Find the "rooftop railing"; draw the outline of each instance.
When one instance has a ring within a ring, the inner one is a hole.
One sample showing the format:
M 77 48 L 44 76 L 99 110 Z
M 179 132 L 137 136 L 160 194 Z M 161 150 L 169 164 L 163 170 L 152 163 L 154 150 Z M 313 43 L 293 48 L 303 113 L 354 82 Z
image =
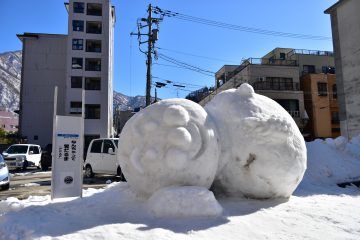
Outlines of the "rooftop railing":
M 299 49 L 294 49 L 294 50 L 288 53 L 288 55 L 297 54 L 311 55 L 324 56 L 334 56 L 334 53 L 331 51 L 325 51 L 315 50 Z

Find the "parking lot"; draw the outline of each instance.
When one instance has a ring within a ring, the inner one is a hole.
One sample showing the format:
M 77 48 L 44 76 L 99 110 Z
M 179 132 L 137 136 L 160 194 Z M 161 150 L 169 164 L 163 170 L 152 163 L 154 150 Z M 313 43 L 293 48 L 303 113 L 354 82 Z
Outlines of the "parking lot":
M 15 171 L 11 171 L 10 189 L 8 190 L 0 191 L 0 200 L 4 200 L 10 197 L 15 197 L 19 199 L 25 199 L 31 196 L 38 196 L 47 195 L 51 194 L 51 171 L 42 171 L 35 168 L 28 168 L 27 170 Z M 83 189 L 92 188 L 101 188 L 105 186 L 108 182 L 120 181 L 120 178 L 113 175 L 100 175 L 93 178 L 84 178 L 83 185 Z

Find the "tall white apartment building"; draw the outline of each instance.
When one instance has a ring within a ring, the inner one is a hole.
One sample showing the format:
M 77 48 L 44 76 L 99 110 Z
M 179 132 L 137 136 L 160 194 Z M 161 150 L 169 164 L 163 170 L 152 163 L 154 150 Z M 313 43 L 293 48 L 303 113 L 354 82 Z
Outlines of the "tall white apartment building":
M 111 4 L 111 0 L 70 0 L 65 6 L 69 14 L 68 21 L 68 35 L 28 33 L 17 35 L 23 43 L 23 58 L 20 109 L 20 117 L 19 130 L 21 135 L 27 138 L 29 142 L 45 146 L 52 142 L 53 95 L 55 86 L 58 86 L 58 108 L 57 113 L 61 115 L 80 115 L 82 110 L 82 90 L 85 89 L 85 126 L 84 130 L 86 146 L 93 138 L 104 137 L 110 137 L 113 133 L 113 109 L 113 56 L 115 13 L 115 9 Z
M 113 134 L 112 129 L 113 124 L 112 120 L 113 112 L 113 88 L 112 84 L 113 78 L 113 54 L 115 14 L 115 9 L 111 5 L 111 0 L 70 0 L 67 8 L 69 13 L 68 28 L 67 54 L 65 112 L 72 115 L 81 114 L 82 98 L 82 89 L 85 89 L 85 141 L 88 142 L 93 138 L 104 137 L 109 137 Z

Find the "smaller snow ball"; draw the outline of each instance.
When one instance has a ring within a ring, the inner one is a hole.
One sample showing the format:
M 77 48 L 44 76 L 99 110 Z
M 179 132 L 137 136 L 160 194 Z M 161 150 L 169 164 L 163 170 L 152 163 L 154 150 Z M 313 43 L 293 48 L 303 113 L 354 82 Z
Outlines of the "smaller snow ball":
M 254 92 L 254 90 L 252 86 L 246 83 L 243 83 L 237 90 L 240 94 L 242 96 L 247 97 L 251 97 Z
M 147 202 L 147 207 L 149 212 L 153 214 L 157 217 L 177 217 L 175 218 L 184 217 L 217 217 L 221 216 L 223 210 L 221 206 L 215 198 L 213 193 L 205 188 L 201 187 L 192 187 L 189 186 L 185 187 L 169 187 L 161 189 L 154 193 L 151 197 Z
M 164 113 L 164 117 L 163 118 L 165 123 L 170 126 L 181 126 L 185 125 L 189 122 L 190 118 L 189 114 L 186 109 L 181 106 L 177 105 L 172 105 L 167 108 Z

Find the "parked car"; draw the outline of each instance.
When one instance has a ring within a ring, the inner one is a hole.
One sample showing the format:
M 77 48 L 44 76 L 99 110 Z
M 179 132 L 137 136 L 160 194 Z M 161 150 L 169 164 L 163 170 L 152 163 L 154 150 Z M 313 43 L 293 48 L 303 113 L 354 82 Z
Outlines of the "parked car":
M 40 164 L 43 171 L 47 171 L 51 166 L 52 168 L 52 144 L 48 144 L 42 151 Z
M 103 139 L 93 139 L 90 143 L 87 153 L 86 160 L 84 164 L 85 172 L 85 177 L 89 178 L 94 177 L 95 174 L 113 174 L 121 177 L 121 179 L 124 179 L 121 169 L 117 160 L 117 155 L 116 157 L 118 142 L 118 138 L 105 138 Z
M 6 190 L 9 189 L 10 181 L 10 176 L 8 168 L 6 163 L 1 155 L 0 156 L 0 186 L 2 190 Z
M 40 163 L 42 150 L 39 145 L 29 144 L 15 144 L 10 146 L 7 150 L 5 150 L 2 154 L 7 165 L 9 170 L 20 169 L 22 168 L 24 170 L 29 166 L 36 166 L 39 168 L 41 167 Z

